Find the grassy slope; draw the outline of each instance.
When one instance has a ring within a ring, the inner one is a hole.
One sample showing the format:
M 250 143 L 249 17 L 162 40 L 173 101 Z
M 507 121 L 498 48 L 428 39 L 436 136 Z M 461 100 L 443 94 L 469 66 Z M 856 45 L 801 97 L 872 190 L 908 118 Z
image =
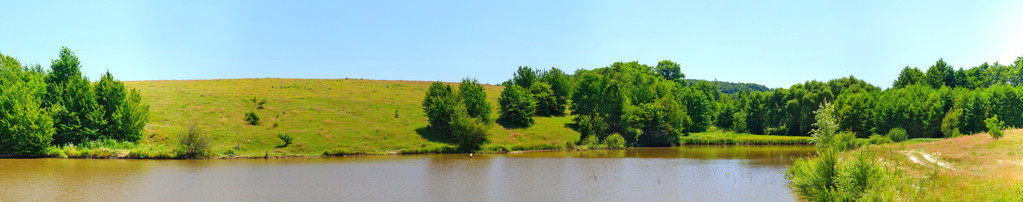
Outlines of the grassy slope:
M 444 146 L 449 145 L 420 134 L 426 131 L 427 121 L 420 107 L 421 101 L 430 82 L 420 81 L 390 81 L 349 79 L 339 80 L 301 79 L 232 79 L 228 80 L 148 81 L 125 82 L 127 86 L 139 89 L 144 97 L 144 102 L 151 105 L 151 114 L 144 143 L 156 145 L 173 145 L 189 124 L 194 124 L 214 137 L 213 149 L 220 154 L 232 149 L 241 156 L 261 156 L 268 152 L 271 156 L 294 155 L 318 155 L 328 148 L 384 152 L 408 149 Z M 567 142 L 577 142 L 579 134 L 564 126 L 570 121 L 570 117 L 539 117 L 535 126 L 522 129 L 506 129 L 497 124 L 491 131 L 492 144 L 506 146 L 549 144 L 563 145 Z M 261 117 L 261 125 L 252 126 L 243 122 L 243 114 L 253 109 Z M 276 148 L 281 142 L 275 135 L 285 133 L 295 138 L 295 143 L 285 148 Z M 496 100 L 502 87 L 498 86 L 486 86 L 488 96 L 497 112 Z M 268 99 L 264 109 L 256 110 L 250 99 L 253 97 Z
M 901 182 L 903 187 L 918 187 L 919 191 L 915 193 L 909 193 L 907 197 L 913 200 L 930 201 L 938 200 L 973 201 L 1008 200 L 1023 200 L 1023 129 L 1006 130 L 1006 134 L 1002 139 L 996 140 L 992 139 L 988 134 L 984 133 L 930 142 L 882 145 L 880 150 L 887 151 L 885 157 L 897 162 L 899 166 L 910 178 Z M 937 156 L 940 161 L 947 162 L 950 168 L 945 168 L 925 160 L 916 153 L 916 157 L 923 162 L 919 163 L 912 162 L 908 156 L 916 152 L 920 152 Z

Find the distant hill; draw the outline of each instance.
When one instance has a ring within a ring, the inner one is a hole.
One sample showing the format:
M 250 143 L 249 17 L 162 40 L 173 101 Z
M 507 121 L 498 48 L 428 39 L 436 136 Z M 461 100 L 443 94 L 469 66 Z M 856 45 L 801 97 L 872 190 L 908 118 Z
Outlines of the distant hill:
M 745 90 L 748 91 L 758 91 L 763 92 L 771 90 L 764 85 L 752 83 L 727 82 L 723 81 L 708 81 L 711 85 L 719 89 L 722 93 L 729 94 L 733 94 L 741 92 Z M 700 81 L 706 81 L 699 79 L 684 79 L 690 86 Z

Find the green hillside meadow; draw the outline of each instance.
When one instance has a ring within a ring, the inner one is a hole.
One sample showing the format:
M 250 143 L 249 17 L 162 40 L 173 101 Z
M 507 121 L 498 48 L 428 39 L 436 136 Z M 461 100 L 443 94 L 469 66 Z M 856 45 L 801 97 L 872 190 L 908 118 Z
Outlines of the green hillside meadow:
M 338 149 L 371 153 L 396 153 L 400 151 L 453 146 L 442 141 L 431 141 L 427 132 L 427 120 L 421 108 L 421 101 L 431 81 L 392 81 L 348 79 L 227 79 L 215 80 L 130 81 L 125 86 L 140 89 L 145 102 L 151 106 L 150 121 L 146 127 L 147 134 L 142 143 L 157 145 L 174 145 L 190 124 L 194 124 L 213 138 L 213 151 L 222 154 L 234 153 L 239 156 L 296 156 L 319 155 L 328 149 Z M 498 124 L 491 129 L 490 144 L 483 147 L 520 148 L 534 146 L 562 146 L 579 140 L 578 133 L 565 126 L 572 120 L 569 116 L 561 117 L 538 117 L 536 125 L 528 128 L 507 129 Z M 493 108 L 497 111 L 496 99 L 503 87 L 486 85 L 487 94 Z M 243 120 L 244 112 L 255 111 L 260 117 L 259 125 L 250 125 Z M 277 138 L 277 134 L 288 134 L 296 140 L 288 147 L 278 148 L 283 143 Z M 256 105 L 250 100 L 254 97 L 267 100 L 264 109 L 256 109 Z M 498 113 L 493 113 L 495 120 Z

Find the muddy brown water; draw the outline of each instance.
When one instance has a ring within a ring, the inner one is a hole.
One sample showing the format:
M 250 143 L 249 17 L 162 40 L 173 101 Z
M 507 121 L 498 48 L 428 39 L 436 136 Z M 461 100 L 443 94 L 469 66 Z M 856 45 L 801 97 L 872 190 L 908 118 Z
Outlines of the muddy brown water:
M 806 146 L 687 146 L 671 148 L 634 148 L 619 150 L 534 152 L 513 154 L 456 154 L 319 158 L 199 160 L 42 159 L 0 159 L 0 200 L 5 201 L 313 201 L 620 201 L 796 201 L 796 197 L 786 185 L 784 173 L 793 158 L 811 155 L 814 147 Z

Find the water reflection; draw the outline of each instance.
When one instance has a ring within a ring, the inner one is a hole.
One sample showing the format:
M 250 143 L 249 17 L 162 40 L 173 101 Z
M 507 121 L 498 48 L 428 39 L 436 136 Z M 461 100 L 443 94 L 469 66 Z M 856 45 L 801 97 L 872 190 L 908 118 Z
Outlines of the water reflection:
M 748 200 L 791 201 L 796 199 L 785 185 L 784 171 L 794 158 L 813 154 L 813 147 L 771 146 L 694 146 L 672 148 L 637 148 L 618 150 L 536 152 L 501 155 L 467 155 L 463 154 L 326 158 L 208 160 L 94 160 L 72 159 L 0 159 L 0 200 L 29 201 L 128 201 L 151 200 L 256 201 L 298 201 L 321 200 L 362 201 L 371 200 L 430 201 L 588 201 L 627 200 L 631 201 L 726 200 Z

